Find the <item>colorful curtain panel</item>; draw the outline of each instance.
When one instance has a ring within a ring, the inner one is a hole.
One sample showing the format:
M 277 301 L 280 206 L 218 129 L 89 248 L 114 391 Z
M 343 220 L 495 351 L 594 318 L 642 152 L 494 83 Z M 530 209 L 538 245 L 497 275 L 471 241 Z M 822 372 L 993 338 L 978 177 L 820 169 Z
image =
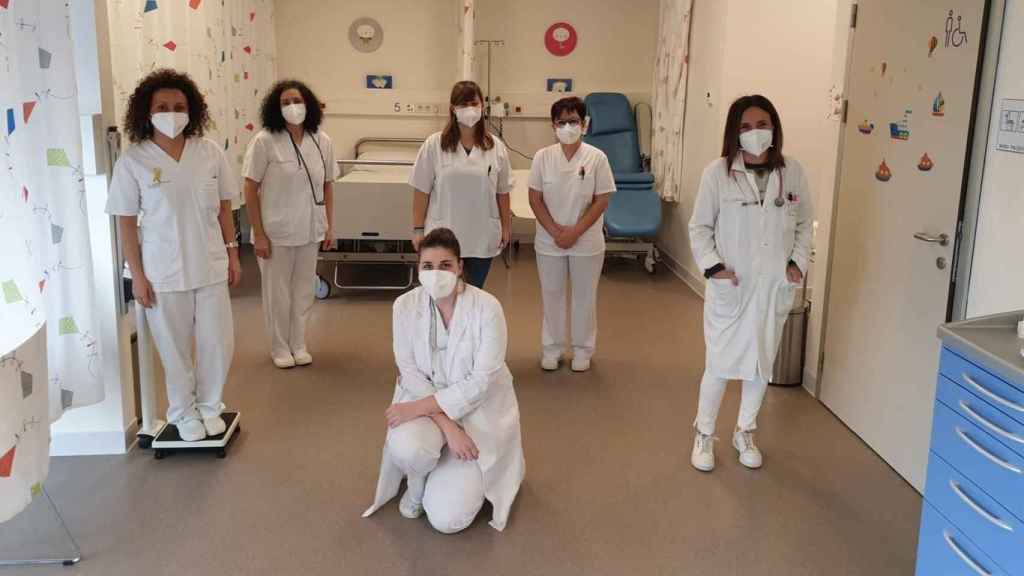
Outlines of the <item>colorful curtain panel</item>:
M 173 68 L 191 75 L 206 97 L 213 126 L 206 136 L 221 144 L 240 172 L 243 155 L 252 136 L 260 129 L 259 106 L 263 95 L 275 80 L 274 0 L 108 0 L 116 115 L 122 122 L 128 98 L 141 78 L 156 68 Z
M 666 201 L 677 202 L 681 196 L 683 153 L 683 136 L 689 56 L 688 51 L 692 0 L 660 0 L 659 28 L 657 40 L 657 56 L 655 64 L 655 78 L 653 90 L 654 130 L 652 145 L 652 168 L 660 196 Z
M 0 141 L 0 522 L 20 511 L 46 476 L 49 444 L 49 424 L 68 408 L 102 401 L 98 341 L 93 316 L 92 266 L 82 166 L 78 106 L 66 0 L 0 0 Z

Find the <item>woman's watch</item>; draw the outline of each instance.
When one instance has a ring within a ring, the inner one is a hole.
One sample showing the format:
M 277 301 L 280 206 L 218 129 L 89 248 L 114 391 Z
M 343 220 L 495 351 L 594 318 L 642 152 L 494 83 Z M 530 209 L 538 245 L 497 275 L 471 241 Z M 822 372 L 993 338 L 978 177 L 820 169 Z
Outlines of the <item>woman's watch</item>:
M 235 248 L 239 248 L 239 243 L 236 241 L 233 241 L 225 243 L 225 247 L 226 249 Z

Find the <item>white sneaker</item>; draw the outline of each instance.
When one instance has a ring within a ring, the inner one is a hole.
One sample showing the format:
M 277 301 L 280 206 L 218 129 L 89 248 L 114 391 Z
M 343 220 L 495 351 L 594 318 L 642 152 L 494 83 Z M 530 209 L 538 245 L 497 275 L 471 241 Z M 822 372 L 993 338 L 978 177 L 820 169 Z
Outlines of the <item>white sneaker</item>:
M 298 366 L 304 366 L 309 365 L 313 362 L 313 358 L 307 350 L 303 349 L 303 350 L 293 353 L 294 364 Z
M 218 415 L 210 418 L 206 418 L 202 421 L 207 435 L 211 437 L 223 434 L 226 430 L 226 425 L 222 417 Z
M 285 357 L 272 357 L 273 362 L 276 367 L 283 369 L 291 368 L 296 366 L 296 361 L 294 357 L 290 354 Z
M 571 364 L 571 370 L 578 373 L 581 372 L 587 372 L 590 368 L 591 362 L 589 358 L 573 357 Z
M 541 366 L 544 371 L 554 371 L 558 370 L 560 363 L 560 358 L 557 356 L 543 356 L 541 360 Z
M 192 442 L 204 440 L 207 435 L 203 422 L 195 418 L 179 422 L 176 426 L 181 439 L 186 442 Z
M 424 512 L 422 501 L 422 491 L 417 496 L 412 489 L 407 488 L 400 501 L 399 506 L 400 514 L 404 517 L 410 519 L 415 519 L 421 517 Z
M 741 464 L 750 469 L 756 469 L 761 467 L 763 462 L 762 454 L 755 444 L 752 431 L 735 431 L 733 438 L 733 444 L 739 454 L 739 460 Z
M 695 435 L 693 451 L 691 457 L 691 463 L 694 468 L 704 472 L 710 472 L 715 468 L 714 443 L 717 439 L 713 436 L 703 434 L 698 431 Z

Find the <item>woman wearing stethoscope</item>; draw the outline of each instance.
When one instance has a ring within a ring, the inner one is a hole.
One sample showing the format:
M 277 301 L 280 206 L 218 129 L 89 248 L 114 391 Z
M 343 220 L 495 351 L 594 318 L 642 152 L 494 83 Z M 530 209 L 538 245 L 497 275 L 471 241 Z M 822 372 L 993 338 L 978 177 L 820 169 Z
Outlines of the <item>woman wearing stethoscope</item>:
M 506 363 L 507 329 L 502 307 L 492 295 L 465 283 L 459 242 L 452 231 L 439 227 L 421 239 L 419 255 L 420 287 L 397 298 L 393 308 L 393 348 L 399 375 L 391 406 L 385 412 L 388 428 L 374 503 L 363 516 L 369 516 L 397 494 L 403 476 L 408 485 L 399 505 L 401 515 L 415 519 L 425 513 L 436 530 L 450 534 L 468 528 L 486 500 L 493 504 L 492 528 L 503 530 L 525 472 L 520 432 L 519 411 L 512 378 Z
M 413 217 L 413 244 L 417 247 L 424 234 L 435 228 L 445 227 L 454 231 L 462 246 L 467 283 L 483 288 L 492 261 L 509 241 L 511 232 L 510 184 L 510 163 L 505 145 L 489 132 L 482 118 L 483 95 L 478 85 L 469 81 L 455 83 L 451 93 L 449 120 L 445 129 L 428 137 L 419 152 L 408 183 L 414 188 Z
M 285 368 L 310 364 L 312 359 L 305 342 L 306 321 L 314 300 L 313 288 L 318 249 L 322 243 L 326 249 L 331 240 L 331 232 L 335 163 L 331 139 L 319 128 L 322 120 L 321 104 L 314 94 L 302 81 L 286 80 L 274 85 L 263 100 L 261 111 L 263 129 L 251 141 L 243 164 L 244 189 L 253 242 L 262 277 L 262 297 L 266 328 L 271 339 L 271 358 L 276 367 Z
M 691 460 L 694 467 L 705 472 L 714 469 L 713 444 L 716 418 L 728 380 L 742 380 L 742 397 L 737 426 L 731 438 L 742 465 L 753 469 L 762 465 L 762 455 L 754 442 L 753 431 L 773 367 L 784 324 L 794 302 L 796 289 L 806 273 L 810 255 L 812 211 L 806 175 L 799 162 L 782 154 L 783 135 L 779 114 L 767 98 L 757 95 L 738 98 L 727 114 L 722 155 L 705 169 L 689 227 L 693 255 L 707 279 L 704 313 L 706 366 L 700 389 L 695 440 Z

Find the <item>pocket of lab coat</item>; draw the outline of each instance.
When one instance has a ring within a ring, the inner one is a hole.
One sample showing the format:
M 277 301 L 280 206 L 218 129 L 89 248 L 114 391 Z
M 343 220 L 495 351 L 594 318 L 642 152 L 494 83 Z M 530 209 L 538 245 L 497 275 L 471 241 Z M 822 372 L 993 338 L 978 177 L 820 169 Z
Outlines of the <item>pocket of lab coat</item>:
M 783 317 L 788 316 L 794 305 L 797 288 L 797 285 L 786 280 L 781 282 L 778 289 L 778 293 L 776 299 L 776 312 L 778 316 Z
M 732 280 L 728 279 L 717 279 L 713 278 L 708 280 L 707 286 L 706 295 L 711 305 L 711 309 L 715 315 L 722 317 L 732 317 L 736 315 L 739 309 L 741 296 L 739 287 L 733 284 Z

